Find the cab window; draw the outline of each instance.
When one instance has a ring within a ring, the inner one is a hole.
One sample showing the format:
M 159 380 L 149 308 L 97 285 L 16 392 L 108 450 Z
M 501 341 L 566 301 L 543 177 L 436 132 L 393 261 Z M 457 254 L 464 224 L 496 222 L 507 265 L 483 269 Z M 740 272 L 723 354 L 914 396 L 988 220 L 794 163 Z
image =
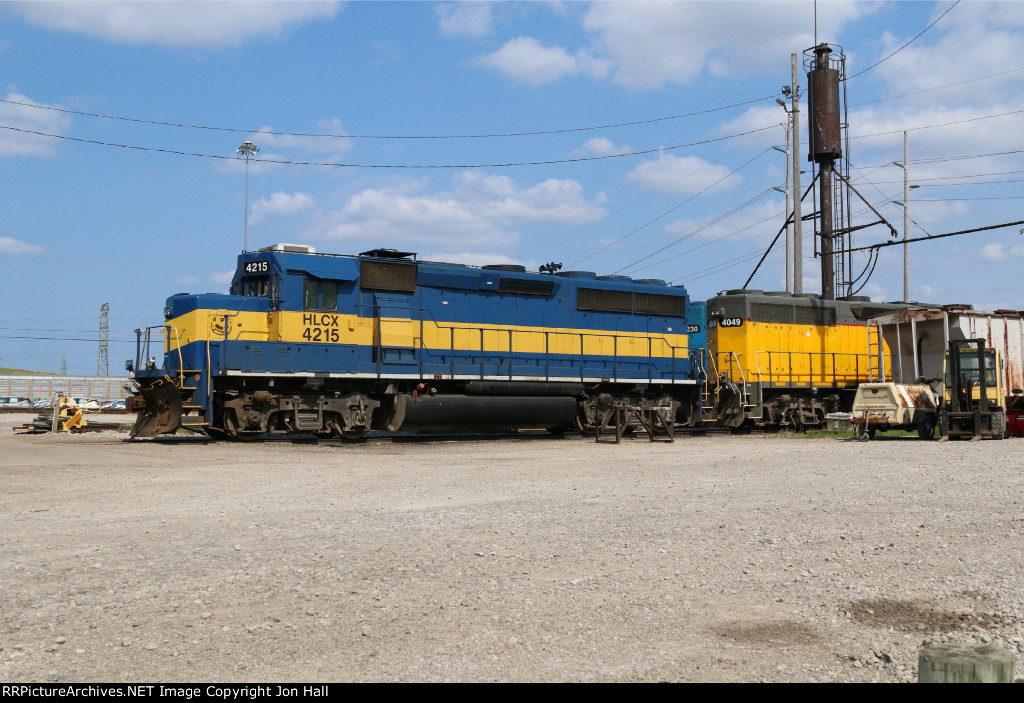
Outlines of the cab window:
M 259 277 L 245 277 L 240 280 L 236 294 L 248 297 L 267 297 L 269 293 L 269 277 L 265 276 Z
M 313 279 L 308 279 L 303 282 L 303 309 L 310 310 L 337 310 L 338 304 L 338 295 L 337 282 L 333 281 Z
M 960 358 L 961 372 L 967 381 L 978 384 L 979 380 L 978 358 L 976 353 L 963 353 Z M 991 388 L 997 387 L 997 375 L 996 362 L 994 350 L 985 350 L 985 386 Z M 947 357 L 945 382 L 947 386 L 951 385 L 950 368 Z

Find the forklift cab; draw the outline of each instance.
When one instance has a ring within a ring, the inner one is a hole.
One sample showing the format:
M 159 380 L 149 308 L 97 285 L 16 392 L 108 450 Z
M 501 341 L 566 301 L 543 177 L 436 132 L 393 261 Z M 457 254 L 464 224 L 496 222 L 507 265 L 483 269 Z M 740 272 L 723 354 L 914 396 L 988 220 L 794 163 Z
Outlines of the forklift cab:
M 943 440 L 960 436 L 968 436 L 975 440 L 987 436 L 997 439 L 1003 439 L 1006 426 L 1002 367 L 1003 361 L 999 350 L 985 347 L 985 339 L 950 340 L 945 356 L 945 379 L 942 408 L 940 412 L 940 431 Z

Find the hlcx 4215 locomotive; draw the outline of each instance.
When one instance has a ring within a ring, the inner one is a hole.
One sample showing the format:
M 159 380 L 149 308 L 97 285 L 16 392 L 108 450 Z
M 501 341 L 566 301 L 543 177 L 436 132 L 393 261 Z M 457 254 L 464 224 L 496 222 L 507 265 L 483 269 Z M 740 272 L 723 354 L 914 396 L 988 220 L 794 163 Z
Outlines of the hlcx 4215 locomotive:
M 581 271 L 529 273 L 521 266 L 474 267 L 416 260 L 416 254 L 380 249 L 353 256 L 318 254 L 309 246 L 280 244 L 240 255 L 230 294 L 174 295 L 167 300 L 164 324 L 139 332 L 137 359 L 129 364 L 136 391 L 129 404 L 139 413 L 132 436 L 152 436 L 185 428 L 237 439 L 287 434 L 336 435 L 355 439 L 371 429 L 424 431 L 501 429 L 596 430 L 606 409 L 623 406 L 660 408 L 679 425 L 812 425 L 850 401 L 857 383 L 870 379 L 868 331 L 856 313 L 870 303 L 761 295 L 759 291 L 733 291 L 705 303 L 689 300 L 685 287 Z M 149 354 L 162 327 L 162 362 Z
M 678 421 L 693 423 L 700 421 L 701 350 L 707 348 L 704 306 L 690 303 L 685 288 L 668 286 L 662 281 L 595 275 L 589 272 L 527 273 L 522 266 L 475 267 L 418 261 L 413 253 L 377 249 L 357 256 L 323 255 L 303 245 L 278 245 L 240 255 L 229 295 L 173 295 L 164 311 L 162 364 L 149 352 L 151 328 L 141 333 L 132 378 L 138 389 L 132 405 L 139 411 L 134 436 L 152 436 L 185 427 L 239 439 L 296 432 L 357 438 L 370 429 L 435 430 L 535 428 L 594 431 L 601 408 L 618 403 L 669 408 Z

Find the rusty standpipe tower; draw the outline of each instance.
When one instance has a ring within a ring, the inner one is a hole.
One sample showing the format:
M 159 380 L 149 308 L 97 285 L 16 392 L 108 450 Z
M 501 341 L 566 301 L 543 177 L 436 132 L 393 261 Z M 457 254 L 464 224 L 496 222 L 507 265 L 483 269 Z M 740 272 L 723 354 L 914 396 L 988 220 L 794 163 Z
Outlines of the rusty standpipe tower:
M 821 263 L 822 295 L 825 299 L 835 299 L 835 272 L 833 258 L 833 230 L 834 226 L 833 177 L 836 161 L 842 157 L 841 123 L 839 89 L 840 85 L 840 71 L 832 66 L 829 57 L 833 49 L 823 43 L 813 48 L 814 57 L 811 62 L 808 74 L 809 128 L 809 151 L 808 160 L 818 164 L 819 218 L 819 228 Z

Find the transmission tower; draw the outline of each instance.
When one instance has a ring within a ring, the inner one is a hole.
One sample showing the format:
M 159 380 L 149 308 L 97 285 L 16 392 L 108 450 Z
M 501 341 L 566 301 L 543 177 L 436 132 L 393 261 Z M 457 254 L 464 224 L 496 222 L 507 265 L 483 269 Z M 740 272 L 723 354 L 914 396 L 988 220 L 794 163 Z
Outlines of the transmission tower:
M 108 319 L 109 313 L 109 303 L 104 303 L 100 309 L 99 340 L 99 350 L 97 372 L 97 376 L 109 376 L 109 371 L 108 351 L 109 331 Z
M 61 368 L 61 375 L 66 375 L 67 373 L 67 366 L 66 355 L 62 355 Z

